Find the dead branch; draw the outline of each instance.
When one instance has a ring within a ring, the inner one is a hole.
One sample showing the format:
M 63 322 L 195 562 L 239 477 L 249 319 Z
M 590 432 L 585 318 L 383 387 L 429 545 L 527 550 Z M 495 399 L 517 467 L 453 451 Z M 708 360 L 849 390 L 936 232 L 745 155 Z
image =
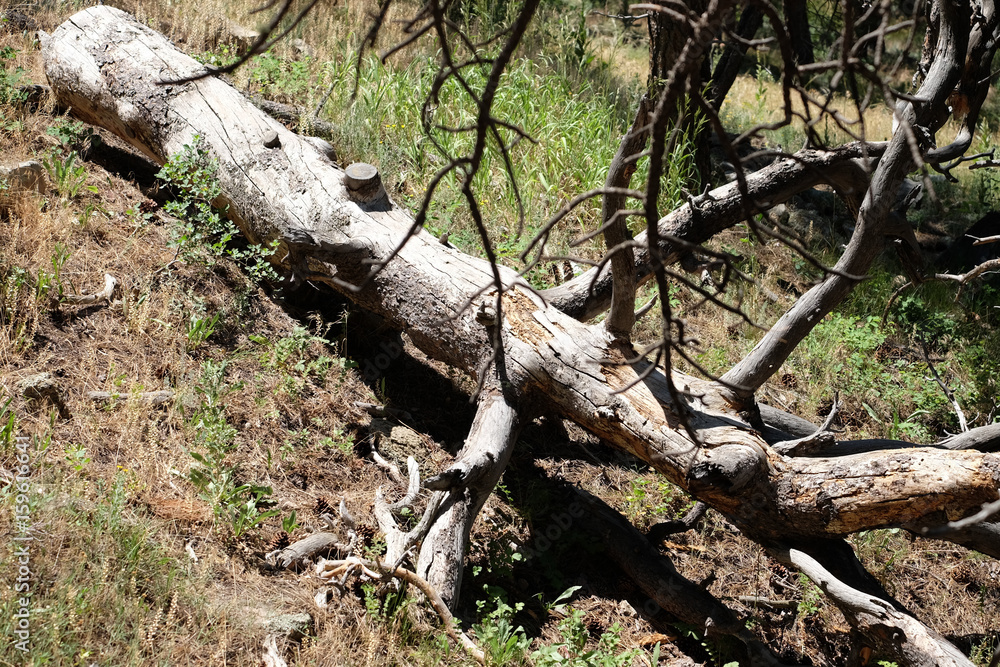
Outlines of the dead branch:
M 280 550 L 271 552 L 265 555 L 265 560 L 272 565 L 281 569 L 286 569 L 293 565 L 310 559 L 319 554 L 327 553 L 331 550 L 336 550 L 342 553 L 349 553 L 349 547 L 341 543 L 339 536 L 333 533 L 325 532 L 319 532 L 308 536 Z
M 134 395 L 141 402 L 153 406 L 163 405 L 171 401 L 174 396 L 174 392 L 170 390 L 160 390 L 149 392 L 140 392 L 136 394 L 126 393 L 115 393 L 100 391 L 89 391 L 85 394 L 87 398 L 95 402 L 104 403 L 126 399 Z
M 1000 422 L 972 429 L 957 435 L 952 436 L 938 443 L 937 446 L 953 450 L 972 449 L 985 452 L 993 452 L 1000 451 Z
M 951 643 L 913 617 L 896 609 L 893 604 L 884 599 L 850 586 L 837 577 L 814 557 L 799 549 L 777 547 L 768 550 L 781 563 L 798 569 L 811 579 L 836 605 L 871 644 L 903 665 L 934 667 L 972 667 L 972 663 Z
M 788 200 L 794 194 L 820 183 L 833 184 L 856 191 L 865 187 L 864 170 L 859 163 L 866 158 L 878 159 L 885 149 L 885 145 L 857 143 L 827 151 L 803 150 L 746 176 L 746 196 L 742 193 L 738 181 L 710 190 L 695 208 L 689 203 L 681 206 L 659 220 L 660 237 L 664 242 L 660 249 L 662 260 L 666 266 L 680 260 L 682 249 L 674 248 L 668 239 L 680 239 L 692 244 L 701 244 L 716 234 L 745 220 L 748 208 L 766 209 Z M 610 265 L 600 269 L 592 269 L 559 286 L 541 291 L 540 295 L 554 307 L 577 319 L 584 320 L 593 318 L 607 310 L 611 303 L 612 279 Z M 648 232 L 642 232 L 635 237 L 635 262 L 638 285 L 645 284 L 652 276 L 652 265 L 648 249 Z
M 344 560 L 324 561 L 317 564 L 316 570 L 319 577 L 327 581 L 349 572 L 351 568 L 357 568 L 360 574 L 375 580 L 383 580 L 385 576 L 394 577 L 416 587 L 424 594 L 439 617 L 448 636 L 481 664 L 486 664 L 485 655 L 465 633 L 456 629 L 456 622 L 449 609 L 435 589 L 423 578 L 413 572 L 401 567 L 388 565 L 389 561 L 378 562 L 352 557 Z
M 105 274 L 104 278 L 105 282 L 102 290 L 89 295 L 62 294 L 61 302 L 68 305 L 91 305 L 101 301 L 109 301 L 111 298 L 118 283 L 117 279 L 109 274 Z
M 796 439 L 782 441 L 773 443 L 772 448 L 781 454 L 787 456 L 811 456 L 828 449 L 836 444 L 835 435 L 831 428 L 839 409 L 840 403 L 837 397 L 835 396 L 833 405 L 823 424 L 815 432 Z
M 440 507 L 444 499 L 444 494 L 436 493 L 432 495 L 420 520 L 411 530 L 405 532 L 399 529 L 396 520 L 395 513 L 405 509 L 412 510 L 420 489 L 420 479 L 419 466 L 411 455 L 407 460 L 409 475 L 409 484 L 407 493 L 399 502 L 389 504 L 386 500 L 382 486 L 376 490 L 374 511 L 380 530 L 384 533 L 386 544 L 386 561 L 394 563 L 401 562 L 420 541 L 424 539 L 433 522 L 437 520 Z
M 922 336 L 920 340 L 921 343 L 922 355 L 936 383 L 941 389 L 947 398 L 951 403 L 959 421 L 960 429 L 963 433 L 969 430 L 965 416 L 957 399 L 953 391 L 947 386 L 938 373 L 930 357 L 926 342 Z

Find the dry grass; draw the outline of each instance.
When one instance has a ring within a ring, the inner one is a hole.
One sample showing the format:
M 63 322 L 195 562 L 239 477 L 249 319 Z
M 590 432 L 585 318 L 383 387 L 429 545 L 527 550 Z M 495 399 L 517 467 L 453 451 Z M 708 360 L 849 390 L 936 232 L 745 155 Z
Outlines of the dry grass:
M 857 108 L 853 101 L 840 95 L 825 96 L 815 92 L 809 102 L 809 118 L 820 118 L 821 104 L 841 119 L 839 123 L 826 117 L 814 125 L 814 129 L 827 145 L 833 146 L 856 139 L 878 142 L 887 140 L 892 136 L 893 114 L 885 102 L 875 98 L 863 116 L 859 116 Z M 760 79 L 748 76 L 738 78 L 727 96 L 721 112 L 722 117 L 732 123 L 735 129 L 746 131 L 758 123 L 773 123 L 782 120 L 782 86 L 765 73 Z M 801 95 L 793 94 L 791 98 L 793 115 L 791 126 L 794 132 L 785 131 L 777 136 L 786 139 L 781 146 L 786 150 L 792 152 L 801 148 L 806 107 Z M 938 133 L 937 144 L 943 146 L 950 142 L 958 132 L 959 125 L 951 118 Z M 984 145 L 996 145 L 1000 137 L 996 128 L 990 130 L 984 126 L 987 135 L 978 137 Z M 786 141 L 794 135 L 796 142 Z

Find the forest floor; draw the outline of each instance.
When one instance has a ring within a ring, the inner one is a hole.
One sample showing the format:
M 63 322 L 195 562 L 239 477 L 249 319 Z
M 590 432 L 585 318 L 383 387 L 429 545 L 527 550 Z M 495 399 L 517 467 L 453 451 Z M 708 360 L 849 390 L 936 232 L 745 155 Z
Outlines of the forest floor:
M 416 456 L 426 477 L 444 467 L 461 445 L 473 416 L 470 379 L 424 357 L 407 340 L 327 291 L 256 280 L 244 261 L 184 244 L 187 224 L 167 211 L 180 195 L 157 178 L 157 168 L 117 139 L 55 113 L 48 99 L 34 109 L 11 96 L 17 85 L 45 82 L 33 32 L 0 25 L 0 167 L 32 160 L 45 164 L 46 182 L 36 191 L 0 190 L 0 535 L 4 566 L 0 567 L 0 664 L 79 664 L 260 665 L 269 637 L 289 665 L 460 665 L 473 661 L 444 639 L 436 617 L 415 597 L 392 596 L 359 579 L 322 607 L 316 597 L 326 585 L 309 570 L 275 570 L 264 554 L 324 526 L 319 515 L 343 501 L 357 519 L 363 554 L 376 558 L 385 546 L 371 512 L 377 487 L 399 495 L 405 490 L 373 458 L 374 450 L 404 469 L 407 456 Z M 700 664 L 722 666 L 736 659 L 735 647 L 704 640 L 703 629 L 684 626 L 661 611 L 572 524 L 563 525 L 559 489 L 567 483 L 596 494 L 642 529 L 683 516 L 693 501 L 642 464 L 561 420 L 545 417 L 526 428 L 503 479 L 474 528 L 457 617 L 497 664 L 556 664 L 540 649 L 555 646 L 576 664 Z M 791 663 L 842 665 L 860 657 L 845 619 L 814 586 L 776 563 L 711 510 L 693 529 L 672 535 L 659 545 L 680 571 L 735 608 L 752 630 Z M 909 539 L 897 529 L 859 534 L 851 539 L 862 560 L 898 600 L 984 665 L 989 661 L 1000 615 L 1000 564 L 949 543 Z M 934 422 L 906 418 L 914 409 L 906 373 L 923 363 L 901 339 L 847 313 L 829 321 L 858 334 L 857 349 L 882 354 L 878 373 L 895 373 L 898 396 L 872 397 L 849 404 L 848 433 L 882 435 L 871 413 L 905 415 L 896 421 L 934 436 Z M 14 557 L 20 452 L 30 454 L 30 637 L 25 654 L 14 643 L 19 598 Z M 766 391 L 773 401 L 818 420 L 832 397 L 809 392 L 804 385 L 825 382 L 803 358 Z M 835 235 L 834 215 L 819 215 L 826 196 L 818 191 L 789 207 L 792 215 L 813 215 Z M 693 327 L 734 340 L 742 330 L 730 321 L 692 315 Z M 118 282 L 111 298 L 74 306 L 71 296 L 100 292 L 107 273 Z M 773 247 L 749 249 L 761 266 L 794 260 Z M 966 385 L 985 395 L 972 373 L 958 371 L 959 354 L 940 353 Z M 48 32 L 69 15 L 50 11 L 29 16 Z M 721 364 L 749 343 L 741 340 L 730 350 L 708 350 L 704 359 Z M 859 361 L 839 372 L 846 379 L 876 372 Z M 801 286 L 773 282 L 769 288 L 786 300 Z M 169 399 L 153 406 L 142 394 L 169 391 Z M 389 407 L 388 416 L 372 416 L 366 404 Z M 37 399 L 30 387 L 56 387 Z M 937 406 L 936 419 L 947 421 L 948 408 Z M 725 243 L 746 244 L 738 231 Z

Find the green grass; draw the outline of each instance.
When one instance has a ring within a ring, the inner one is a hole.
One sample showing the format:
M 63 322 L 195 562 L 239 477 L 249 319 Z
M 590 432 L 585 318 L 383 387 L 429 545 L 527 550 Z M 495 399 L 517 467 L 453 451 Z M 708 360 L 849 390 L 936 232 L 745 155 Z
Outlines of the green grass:
M 516 59 L 505 74 L 494 104 L 493 115 L 522 128 L 534 141 L 522 140 L 510 151 L 513 173 L 525 209 L 525 227 L 519 228 L 517 192 L 507 174 L 500 148 L 491 142 L 473 185 L 499 257 L 506 263 L 519 266 L 517 258 L 543 224 L 576 194 L 604 186 L 608 166 L 624 133 L 628 130 L 642 88 L 637 80 L 624 82 L 608 74 L 609 66 L 592 60 L 585 70 L 566 64 L 564 50 L 558 43 L 547 52 Z M 378 165 L 392 197 L 414 210 L 420 206 L 428 183 L 452 156 L 464 155 L 473 148 L 474 135 L 434 130 L 425 135 L 421 121 L 421 106 L 437 71 L 434 57 L 418 52 L 407 62 L 382 64 L 370 53 L 361 63 L 356 97 L 352 97 L 356 73 L 353 46 L 345 46 L 328 60 L 285 61 L 270 54 L 251 63 L 243 75 L 251 91 L 293 98 L 311 109 L 328 88 L 331 92 L 322 114 L 339 128 L 333 140 L 344 164 L 361 161 Z M 481 253 L 480 242 L 462 194 L 462 175 L 455 171 L 443 180 L 429 209 L 427 228 L 437 236 L 448 232 L 450 241 L 466 252 Z M 595 199 L 567 217 L 550 239 L 547 249 L 551 255 L 569 253 L 572 239 L 597 227 L 600 201 Z M 474 121 L 475 108 L 467 94 L 453 80 L 442 88 L 432 122 L 449 126 L 466 126 Z M 668 160 L 672 170 L 665 177 L 660 211 L 669 211 L 681 200 L 681 189 L 694 173 L 686 142 L 681 141 Z M 487 70 L 469 67 L 465 72 L 470 87 L 480 92 L 485 86 Z M 530 276 L 540 288 L 547 286 L 548 272 L 540 269 Z M 643 160 L 632 183 L 639 186 L 647 176 Z M 574 252 L 596 257 L 600 247 L 594 244 Z M 503 141 L 512 142 L 515 134 L 502 128 Z
M 128 502 L 135 492 L 135 480 L 127 470 L 119 470 L 112 481 L 82 477 L 57 479 L 54 472 L 44 473 L 33 503 L 32 524 L 40 532 L 30 546 L 30 652 L 24 656 L 7 640 L 0 651 L 0 662 L 30 665 L 59 664 L 161 664 L 171 648 L 156 640 L 156 627 L 168 628 L 174 637 L 192 631 L 207 620 L 191 585 L 196 579 L 183 559 L 171 554 L 155 540 L 147 519 Z M 13 637 L 13 618 L 19 600 L 7 585 L 0 594 L 0 630 L 5 638 Z M 56 529 L 62 538 L 57 541 L 45 539 L 43 534 Z M 2 498 L 3 512 L 11 511 L 10 498 Z M 9 566 L 4 566 L 5 574 L 10 576 Z

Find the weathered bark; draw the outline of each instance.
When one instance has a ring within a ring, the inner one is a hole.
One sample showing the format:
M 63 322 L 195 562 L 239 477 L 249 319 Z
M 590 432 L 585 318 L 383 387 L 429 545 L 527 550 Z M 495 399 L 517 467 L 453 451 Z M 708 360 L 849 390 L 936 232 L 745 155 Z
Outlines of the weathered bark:
M 993 424 L 977 428 L 955 435 L 940 443 L 939 446 L 949 449 L 957 450 L 964 449 L 973 449 L 986 452 L 995 452 L 1000 451 L 1000 424 Z
M 279 551 L 268 554 L 268 560 L 277 567 L 284 569 L 289 568 L 292 564 L 297 563 L 305 559 L 310 559 L 318 554 L 323 554 L 335 549 L 346 553 L 349 549 L 340 543 L 339 538 L 336 534 L 325 532 L 319 532 L 308 536 L 290 545 Z
M 627 226 L 626 205 L 626 196 L 616 191 L 629 188 L 637 165 L 638 157 L 647 143 L 650 101 L 645 95 L 640 101 L 632 127 L 622 140 L 610 165 L 605 187 L 609 192 L 605 194 L 602 204 L 602 222 L 607 228 L 604 234 L 607 250 L 614 253 L 611 258 L 612 288 L 612 305 L 606 321 L 606 326 L 611 335 L 629 337 L 635 323 L 635 299 L 636 287 L 635 254 L 631 244 L 632 236 Z
M 428 480 L 427 487 L 437 489 L 447 489 L 448 493 L 440 519 L 433 524 L 420 549 L 416 572 L 433 583 L 450 608 L 457 602 L 463 576 L 462 562 L 467 549 L 471 528 L 483 505 L 497 484 L 509 460 L 520 429 L 519 411 L 502 395 L 484 391 L 479 398 L 479 407 L 465 445 L 459 453 L 456 462 L 434 480 Z
M 147 405 L 156 406 L 164 405 L 172 400 L 174 396 L 174 392 L 169 390 L 159 390 L 150 392 L 141 392 L 136 395 L 139 401 Z M 128 399 L 132 394 L 127 393 L 123 394 L 98 391 L 88 391 L 85 395 L 89 399 L 95 402 L 106 403 L 121 399 Z
M 612 339 L 602 325 L 587 326 L 543 301 L 510 270 L 498 269 L 504 285 L 502 318 L 496 317 L 492 266 L 444 245 L 413 225 L 410 215 L 392 203 L 382 190 L 359 188 L 316 149 L 249 104 L 236 90 L 216 79 L 160 86 L 155 82 L 199 73 L 202 66 L 175 50 L 165 39 L 115 9 L 99 5 L 75 15 L 42 43 L 46 70 L 55 94 L 82 119 L 109 128 L 160 163 L 199 136 L 218 162 L 223 201 L 236 222 L 253 242 L 279 240 L 276 258 L 290 272 L 326 283 L 407 333 L 425 353 L 478 377 L 488 371 L 487 388 L 499 379 L 504 398 L 479 412 L 502 411 L 494 437 L 475 429 L 468 444 L 491 440 L 497 452 L 489 473 L 502 469 L 503 455 L 513 441 L 520 410 L 546 411 L 567 417 L 617 447 L 641 458 L 689 493 L 721 512 L 750 537 L 765 542 L 845 535 L 854 531 L 898 525 L 939 513 L 959 519 L 998 497 L 1000 454 L 917 447 L 828 458 L 785 458 L 774 451 L 742 410 L 749 402 L 721 385 L 673 372 L 697 443 L 682 426 L 662 370 L 624 363 L 635 355 L 630 347 Z M 887 205 L 883 190 L 897 182 L 910 158 L 905 143 L 894 138 L 880 164 L 859 219 L 861 241 L 853 241 L 847 253 L 866 257 L 873 249 L 855 247 L 864 242 L 879 245 L 880 216 Z M 666 217 L 661 225 L 691 238 L 706 237 L 741 217 L 746 206 L 734 188 L 698 209 Z M 805 163 L 785 161 L 775 171 L 799 172 L 797 177 L 753 186 L 757 192 L 783 193 L 795 182 L 816 178 Z M 480 490 L 468 479 L 463 481 L 472 517 Z M 841 153 L 813 154 L 819 160 L 855 164 Z M 927 80 L 951 81 L 951 75 L 931 70 Z M 741 372 L 741 383 L 754 387 L 759 377 Z M 766 369 L 766 360 L 756 356 L 752 367 Z M 492 341 L 502 342 L 502 354 L 495 355 Z

